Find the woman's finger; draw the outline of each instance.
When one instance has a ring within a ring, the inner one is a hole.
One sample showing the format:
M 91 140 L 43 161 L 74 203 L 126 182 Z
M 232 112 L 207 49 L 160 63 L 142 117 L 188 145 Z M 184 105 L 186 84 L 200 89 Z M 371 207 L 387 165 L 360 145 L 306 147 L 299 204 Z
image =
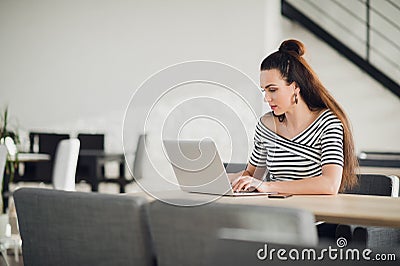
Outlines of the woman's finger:
M 248 180 L 242 179 L 241 178 L 240 183 L 239 181 L 237 185 L 235 189 L 234 187 L 234 191 L 239 191 L 243 190 L 244 186 L 246 186 L 249 182 Z
M 234 190 L 235 191 L 239 185 L 240 181 L 239 179 L 236 183 L 235 182 L 233 186 L 232 184 L 232 190 Z
M 243 180 L 239 179 L 237 181 L 232 187 L 233 190 L 236 191 L 240 185 L 242 181 Z
M 238 183 L 236 182 L 240 182 L 238 181 L 242 179 L 242 176 L 240 176 L 236 178 L 231 182 L 232 186 L 234 186 Z

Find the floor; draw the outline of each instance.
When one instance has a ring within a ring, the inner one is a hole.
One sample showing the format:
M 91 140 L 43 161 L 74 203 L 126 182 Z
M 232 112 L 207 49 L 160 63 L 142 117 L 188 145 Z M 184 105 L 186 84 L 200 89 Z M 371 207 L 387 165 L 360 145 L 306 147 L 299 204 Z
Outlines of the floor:
M 23 263 L 22 254 L 20 257 L 19 255 L 19 260 L 17 263 L 14 259 L 14 255 L 13 254 L 9 254 L 7 257 L 8 265 L 11 266 L 21 266 L 25 265 Z M 1 255 L 0 257 L 0 266 L 5 266 L 7 265 L 3 257 Z
M 117 184 L 107 183 L 101 183 L 99 186 L 99 193 L 115 194 L 119 194 L 119 187 Z M 15 208 L 12 200 L 10 200 L 9 209 L 9 216 L 12 234 L 18 234 L 18 231 L 16 221 Z M 51 186 L 46 184 L 40 183 L 33 183 L 19 183 L 18 185 L 14 184 L 10 185 L 11 192 L 20 187 L 36 187 L 51 188 Z M 19 254 L 19 262 L 15 261 L 13 250 L 8 250 L 8 254 L 7 259 L 9 266 L 24 266 L 23 261 L 22 254 Z M 87 192 L 91 192 L 91 186 L 85 183 L 80 183 L 76 185 L 76 191 Z M 129 193 L 141 191 L 139 187 L 135 182 L 126 186 L 126 192 Z M 0 266 L 6 266 L 7 264 L 2 256 L 0 254 Z

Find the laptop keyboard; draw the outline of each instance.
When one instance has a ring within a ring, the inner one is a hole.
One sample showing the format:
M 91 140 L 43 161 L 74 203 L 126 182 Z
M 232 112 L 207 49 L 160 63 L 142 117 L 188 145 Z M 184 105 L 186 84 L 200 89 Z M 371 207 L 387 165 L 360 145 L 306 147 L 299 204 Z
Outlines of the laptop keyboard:
M 258 191 L 255 190 L 251 191 L 247 190 L 243 190 L 234 192 L 235 194 L 239 194 L 254 193 Z

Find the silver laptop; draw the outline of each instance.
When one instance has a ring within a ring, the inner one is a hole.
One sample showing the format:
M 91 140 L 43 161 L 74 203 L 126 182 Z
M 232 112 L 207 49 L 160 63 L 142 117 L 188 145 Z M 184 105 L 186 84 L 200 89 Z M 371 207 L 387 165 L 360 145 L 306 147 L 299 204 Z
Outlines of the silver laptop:
M 247 191 L 239 192 L 234 192 L 214 142 L 209 139 L 204 140 L 164 140 L 163 143 L 178 182 L 182 191 L 201 193 L 232 196 L 240 196 L 263 195 L 273 194 L 275 193 L 257 192 L 258 191 L 251 192 Z

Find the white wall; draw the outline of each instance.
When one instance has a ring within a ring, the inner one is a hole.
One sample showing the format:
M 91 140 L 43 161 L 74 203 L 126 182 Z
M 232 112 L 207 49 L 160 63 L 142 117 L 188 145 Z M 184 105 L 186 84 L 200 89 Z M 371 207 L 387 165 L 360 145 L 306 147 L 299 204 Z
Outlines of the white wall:
M 0 0 L 0 107 L 8 104 L 14 125 L 18 119 L 20 131 L 35 130 L 69 132 L 73 134 L 80 132 L 103 132 L 107 134 L 106 149 L 110 151 L 122 151 L 121 137 L 124 113 L 131 96 L 145 80 L 158 71 L 171 65 L 190 60 L 209 60 L 221 62 L 234 66 L 258 83 L 259 65 L 264 56 L 278 48 L 281 41 L 287 38 L 297 38 L 303 41 L 308 49 L 308 58 L 323 82 L 344 107 L 353 123 L 355 137 L 358 150 L 375 150 L 398 151 L 400 147 L 399 128 L 400 100 L 303 28 L 280 17 L 279 0 L 240 1 L 205 1 L 119 0 L 115 1 L 99 0 L 35 0 Z M 249 89 L 247 93 L 257 115 L 261 114 L 262 100 L 258 91 Z M 243 145 L 241 154 L 231 161 L 246 161 L 249 148 Z M 248 132 L 252 132 L 256 120 L 250 115 L 245 119 Z M 135 149 L 133 142 L 140 130 L 130 135 L 132 147 L 126 147 L 130 153 Z M 187 135 L 199 133 L 199 127 L 192 125 L 191 129 L 185 131 Z M 235 107 L 235 98 L 225 97 L 223 101 Z M 157 130 L 160 126 L 155 119 L 151 128 Z M 213 134 L 203 126 L 201 134 Z M 245 110 L 239 106 L 237 112 L 242 114 Z M 212 91 L 212 86 L 208 86 L 206 90 Z M 224 97 L 220 94 L 212 97 Z
M 106 150 L 111 151 L 122 151 L 122 130 L 124 114 L 132 95 L 147 78 L 168 66 L 189 60 L 211 60 L 231 65 L 246 74 L 258 84 L 259 64 L 263 57 L 264 1 L 253 1 L 249 3 L 233 1 L 135 0 L 34 0 L 0 0 L 0 108 L 8 104 L 13 125 L 18 123 L 22 132 L 33 130 L 67 132 L 74 134 L 78 132 L 106 132 Z M 199 121 L 186 127 L 185 134 L 199 137 L 224 131 L 220 128 L 214 131 L 210 126 L 219 127 L 215 124 Z M 241 88 L 248 97 L 249 102 L 256 115 L 260 116 L 262 106 L 257 85 L 253 82 L 254 88 Z M 134 129 L 136 118 L 126 122 L 129 128 L 128 145 L 125 149 L 131 154 L 135 151 L 136 140 L 142 128 Z M 229 105 L 239 113 L 245 113 L 243 107 L 236 104 L 236 98 L 220 94 L 212 96 Z M 235 145 L 242 151 L 232 161 L 246 161 L 249 152 L 248 145 Z M 241 118 L 251 135 L 256 121 L 252 115 Z M 194 90 L 198 92 L 213 91 L 216 87 L 203 85 L 187 87 L 186 91 Z M 154 120 L 147 129 L 152 133 L 160 128 L 159 120 Z M 156 160 L 156 164 L 171 175 L 170 165 Z M 222 151 L 225 160 L 229 155 L 231 147 L 223 146 Z M 133 107 L 146 109 L 146 98 Z M 154 113 L 163 112 L 165 105 Z M 229 118 L 231 114 L 226 114 L 225 119 Z M 189 98 L 194 96 L 187 92 Z
M 240 3 L 229 1 L 203 1 L 119 0 L 115 1 L 101 0 L 78 0 L 58 1 L 48 0 L 24 1 L 0 0 L 0 7 L 0 107 L 9 104 L 11 115 L 18 118 L 21 129 L 29 130 L 36 129 L 43 130 L 105 132 L 109 133 L 107 148 L 121 150 L 121 132 L 123 115 L 132 94 L 148 77 L 167 66 L 189 60 L 213 60 L 229 64 L 243 71 L 253 79 L 258 80 L 258 65 L 263 55 L 262 33 L 263 29 L 263 1 L 253 1 L 249 3 Z M 257 96 L 257 92 L 250 92 Z

